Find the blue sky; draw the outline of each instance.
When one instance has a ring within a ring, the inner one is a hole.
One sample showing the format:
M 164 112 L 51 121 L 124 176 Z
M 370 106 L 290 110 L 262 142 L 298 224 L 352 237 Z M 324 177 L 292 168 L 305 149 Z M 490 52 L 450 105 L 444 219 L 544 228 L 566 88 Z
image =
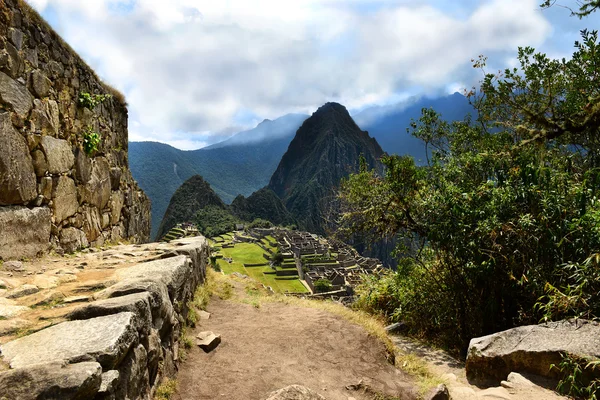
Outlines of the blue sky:
M 476 84 L 480 77 L 470 66 L 470 60 L 480 54 L 488 55 L 490 71 L 515 65 L 516 47 L 530 45 L 555 57 L 569 57 L 580 29 L 600 27 L 600 13 L 580 21 L 558 6 L 543 12 L 538 6 L 541 0 L 230 0 L 29 0 L 68 43 L 109 83 L 126 93 L 130 113 L 130 140 L 156 140 L 185 149 L 198 148 L 221 140 L 234 133 L 254 126 L 265 118 L 273 119 L 290 112 L 310 113 L 326 101 L 337 101 L 356 111 L 375 105 L 386 105 L 403 101 L 412 96 L 438 96 Z M 564 0 L 562 4 L 574 6 L 575 0 Z

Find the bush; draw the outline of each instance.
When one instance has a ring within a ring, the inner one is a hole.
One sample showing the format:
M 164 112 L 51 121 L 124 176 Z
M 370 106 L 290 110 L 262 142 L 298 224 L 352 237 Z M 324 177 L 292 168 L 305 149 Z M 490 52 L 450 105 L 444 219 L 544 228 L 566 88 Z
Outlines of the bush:
M 318 293 L 322 293 L 331 291 L 333 286 L 331 282 L 327 279 L 323 278 L 316 281 L 314 284 L 315 291 Z
M 86 154 L 90 156 L 98 150 L 101 142 L 101 137 L 97 132 L 93 131 L 92 127 L 89 127 L 84 130 L 82 135 L 83 137 L 83 148 Z

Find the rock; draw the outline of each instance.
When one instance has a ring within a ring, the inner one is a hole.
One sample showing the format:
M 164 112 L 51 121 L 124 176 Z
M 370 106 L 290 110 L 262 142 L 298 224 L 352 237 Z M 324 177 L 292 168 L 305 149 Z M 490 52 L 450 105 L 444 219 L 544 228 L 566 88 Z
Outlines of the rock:
M 96 301 L 92 303 L 77 309 L 68 314 L 67 318 L 71 320 L 80 320 L 109 315 L 116 314 L 127 311 L 133 313 L 137 316 L 138 324 L 137 329 L 146 335 L 150 332 L 150 328 L 152 321 L 152 316 L 150 306 L 150 300 L 151 294 L 147 292 L 141 292 L 119 297 Z
M 198 313 L 200 320 L 208 320 L 210 318 L 211 314 L 203 310 L 200 310 Z
M 80 182 L 84 184 L 88 182 L 91 178 L 92 170 L 92 161 L 82 149 L 78 147 L 76 150 L 75 167 L 75 173 L 76 179 Z
M 44 294 L 35 304 L 35 306 L 40 306 L 53 304 L 62 302 L 64 300 L 65 296 L 62 292 L 56 291 L 51 291 L 49 292 Z
M 22 286 L 11 291 L 6 297 L 10 299 L 15 299 L 27 296 L 39 292 L 39 288 L 34 285 L 26 284 Z
M 46 173 L 48 168 L 45 156 L 41 150 L 35 150 L 32 154 L 32 160 L 35 173 L 37 177 L 43 177 Z
M 97 208 L 93 206 L 85 206 L 83 213 L 83 224 L 82 228 L 89 242 L 95 241 L 100 235 L 102 230 L 101 227 L 101 218 L 99 212 Z
M 56 223 L 62 222 L 65 219 L 73 215 L 77 212 L 79 205 L 77 198 L 77 193 L 74 181 L 70 178 L 66 176 L 60 176 L 55 182 L 53 190 L 53 203 L 54 215 Z
M 121 181 L 122 170 L 118 167 L 114 167 L 110 169 L 110 175 L 111 187 L 113 191 L 119 190 Z
M 121 399 L 143 399 L 148 398 L 146 391 L 149 386 L 149 376 L 147 366 L 147 353 L 144 347 L 140 344 L 129 352 L 126 358 L 123 362 L 120 369 L 121 375 L 120 383 L 116 393 L 116 398 Z
M 0 336 L 6 336 L 11 335 L 21 330 L 31 326 L 31 322 L 23 319 L 17 318 L 13 318 L 5 320 L 0 319 Z
M 110 222 L 113 226 L 114 225 L 118 224 L 121 216 L 121 212 L 123 208 L 124 202 L 124 193 L 116 191 L 111 194 L 109 204 L 111 217 Z
M 75 159 L 70 145 L 66 140 L 58 139 L 48 136 L 42 136 L 40 145 L 46 157 L 48 172 L 52 174 L 61 174 L 70 171 L 74 164 Z
M 43 196 L 44 196 L 45 199 L 50 200 L 52 197 L 52 192 L 53 182 L 51 177 L 46 176 L 41 178 L 40 183 L 38 189 L 38 193 Z
M 128 312 L 86 320 L 64 322 L 7 343 L 0 347 L 4 361 L 10 364 L 11 368 L 21 368 L 41 363 L 54 362 L 62 362 L 73 363 L 82 361 L 97 360 L 105 370 L 112 369 L 121 361 L 137 338 L 134 313 Z
M 397 322 L 399 323 L 394 323 L 385 327 L 385 330 L 392 333 L 401 332 L 407 329 L 407 327 L 405 323 L 403 322 Z
M 18 29 L 13 28 L 9 28 L 9 32 L 8 36 L 18 51 L 22 50 L 24 35 L 22 31 Z
M 89 296 L 71 296 L 69 297 L 65 297 L 63 301 L 64 304 L 70 304 L 82 302 L 89 302 L 90 298 Z
M 513 386 L 526 387 L 533 387 L 535 386 L 531 381 L 520 374 L 519 373 L 511 372 L 508 376 L 507 380 L 509 384 L 510 382 Z
M 324 397 L 308 388 L 298 385 L 291 385 L 284 388 L 269 394 L 266 400 L 325 400 Z
M 215 334 L 210 331 L 206 331 L 198 334 L 196 343 L 204 352 L 208 353 L 215 349 L 221 342 L 221 338 L 220 334 Z
M 428 394 L 425 398 L 427 400 L 450 400 L 450 395 L 448 389 L 445 384 L 440 384 Z
M 29 310 L 29 307 L 18 305 L 15 301 L 4 298 L 0 298 L 0 318 L 4 318 L 6 319 L 14 317 L 19 315 L 28 310 Z
M 117 276 L 120 280 L 125 280 L 138 279 L 147 277 L 151 277 L 163 283 L 167 286 L 171 298 L 181 298 L 178 294 L 186 283 L 190 276 L 192 267 L 190 260 L 185 256 L 178 256 L 170 258 L 143 263 L 127 268 L 120 269 L 116 272 Z
M 99 209 L 104 209 L 110 199 L 111 191 L 111 185 L 108 161 L 103 157 L 97 157 L 93 163 L 90 179 L 82 189 L 80 195 L 83 201 L 95 206 Z
M 511 400 L 510 394 L 505 388 L 501 387 L 497 387 L 493 388 L 489 388 L 478 393 L 478 398 L 484 400 Z
M 98 392 L 99 395 L 107 395 L 113 394 L 119 381 L 120 374 L 118 370 L 111 370 L 102 374 L 102 378 L 100 388 Z
M 37 184 L 35 172 L 33 166 L 33 161 L 30 155 L 26 140 L 14 128 L 11 121 L 9 113 L 0 113 L 0 205 L 24 204 L 34 199 L 37 195 Z
M 34 92 L 37 96 L 37 97 L 42 98 L 47 96 L 52 86 L 52 82 L 39 70 L 36 70 L 31 73 L 31 79 L 32 85 Z
M 147 278 L 139 278 L 122 281 L 110 287 L 95 294 L 94 298 L 99 299 L 116 298 L 114 297 L 124 296 L 135 293 L 147 292 L 151 295 L 149 299 L 151 307 L 153 327 L 161 333 L 168 330 L 175 321 L 174 312 L 167 288 L 164 283 L 152 281 Z
M 466 363 L 467 378 L 474 381 L 491 379 L 499 382 L 504 379 L 512 372 L 524 372 L 551 378 L 558 378 L 558 370 L 549 366 L 553 364 L 558 365 L 562 358 L 561 353 L 567 353 L 591 359 L 596 359 L 600 357 L 600 327 L 599 323 L 582 320 L 569 320 L 538 325 L 526 326 L 516 328 L 479 338 L 472 339 L 470 343 Z
M 20 272 L 24 270 L 24 267 L 22 262 L 18 261 L 7 261 L 2 264 L 3 269 L 7 271 L 14 272 Z
M 2 72 L 0 72 L 0 100 L 5 103 L 10 105 L 15 112 L 22 118 L 26 118 L 33 106 L 33 98 L 27 89 L 26 86 L 14 80 L 9 76 Z
M 60 243 L 65 252 L 72 253 L 76 251 L 89 246 L 89 243 L 86 236 L 84 232 L 78 229 L 74 228 L 66 228 L 61 231 L 60 236 Z
M 100 387 L 102 379 L 102 368 L 98 362 L 83 362 L 64 366 L 58 363 L 29 366 L 0 373 L 0 391 L 2 398 L 14 400 L 51 399 L 72 400 L 93 399 Z
M 46 207 L 41 207 L 30 209 L 25 207 L 13 206 L 11 207 L 0 207 L 0 244 L 0 258 L 4 260 L 26 257 L 35 257 L 47 251 L 49 247 L 51 228 L 51 211 Z

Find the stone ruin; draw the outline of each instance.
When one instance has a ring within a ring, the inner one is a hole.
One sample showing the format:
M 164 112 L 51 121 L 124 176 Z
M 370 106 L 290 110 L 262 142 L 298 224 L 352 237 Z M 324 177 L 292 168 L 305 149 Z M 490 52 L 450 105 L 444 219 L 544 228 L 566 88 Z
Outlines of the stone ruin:
M 128 167 L 128 153 L 127 108 L 122 95 L 100 81 L 92 70 L 48 25 L 37 13 L 22 0 L 2 0 L 0 4 L 0 260 L 31 258 L 45 253 L 52 249 L 60 253 L 125 239 L 135 243 L 148 241 L 150 232 L 150 202 L 133 179 Z M 95 132 L 102 138 L 97 150 L 83 151 L 84 132 Z M 87 104 L 79 99 L 86 95 L 111 95 L 97 104 Z

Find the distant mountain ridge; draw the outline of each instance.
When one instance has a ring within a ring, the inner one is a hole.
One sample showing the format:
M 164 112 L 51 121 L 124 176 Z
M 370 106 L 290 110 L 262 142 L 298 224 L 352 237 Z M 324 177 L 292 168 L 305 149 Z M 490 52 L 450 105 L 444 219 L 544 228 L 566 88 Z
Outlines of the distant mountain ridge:
M 297 220 L 301 229 L 316 233 L 326 233 L 328 221 L 335 217 L 337 212 L 335 208 L 337 189 L 342 178 L 358 171 L 360 156 L 364 157 L 369 167 L 382 172 L 383 168 L 380 159 L 384 152 L 375 139 L 369 136 L 367 132 L 361 130 L 352 118 L 345 107 L 337 103 L 326 103 L 301 125 L 270 181 L 268 187 L 281 198 L 287 209 Z
M 152 201 L 152 237 L 156 238 L 159 226 L 172 196 L 179 186 L 194 175 L 201 175 L 225 203 L 231 203 L 238 194 L 248 196 L 266 185 L 302 121 L 308 117 L 298 114 L 291 114 L 272 121 L 264 121 L 256 129 L 244 132 L 251 138 L 257 139 L 272 131 L 273 137 L 268 140 L 251 141 L 244 143 L 236 135 L 226 141 L 227 145 L 215 146 L 192 151 L 183 151 L 162 143 L 152 142 L 129 142 L 129 156 L 130 166 L 133 176 Z

